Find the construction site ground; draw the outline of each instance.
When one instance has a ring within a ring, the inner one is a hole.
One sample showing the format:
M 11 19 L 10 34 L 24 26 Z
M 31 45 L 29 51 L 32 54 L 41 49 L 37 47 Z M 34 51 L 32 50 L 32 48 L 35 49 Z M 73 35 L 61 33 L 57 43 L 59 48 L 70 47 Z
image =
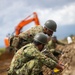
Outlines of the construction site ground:
M 7 49 L 7 51 L 3 53 L 0 57 L 0 75 L 7 75 L 7 72 L 9 68 L 11 60 L 12 60 L 14 53 L 13 52 L 9 52 Z
M 64 69 L 61 74 L 57 74 L 60 75 L 75 75 L 75 43 L 71 43 L 73 44 L 68 44 L 68 45 L 61 47 L 63 46 L 58 46 L 57 49 L 59 49 L 63 51 L 63 53 L 61 57 L 60 56 L 60 60 L 64 65 Z M 13 57 L 14 53 L 13 52 L 9 52 L 7 49 L 6 52 L 3 53 L 0 57 L 0 75 L 7 75 L 7 71 L 9 70 L 10 63 Z M 44 70 L 43 74 L 44 72 L 44 75 L 50 75 L 51 71 L 50 69 L 45 66 L 44 66 L 43 70 Z

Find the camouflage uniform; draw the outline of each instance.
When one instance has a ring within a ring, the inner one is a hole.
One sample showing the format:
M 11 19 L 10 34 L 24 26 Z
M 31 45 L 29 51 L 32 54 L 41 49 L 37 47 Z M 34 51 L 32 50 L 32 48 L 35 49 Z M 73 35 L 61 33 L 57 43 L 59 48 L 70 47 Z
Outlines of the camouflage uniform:
M 27 31 L 21 33 L 17 36 L 14 36 L 14 37 L 10 39 L 10 46 L 14 49 L 12 50 L 17 50 L 21 48 L 23 46 L 29 43 L 33 42 L 33 38 L 35 35 L 36 34 L 42 32 L 43 32 L 43 27 L 41 26 L 36 26 L 34 27 L 33 27 Z M 11 40 L 12 40 L 12 41 L 11 42 Z
M 31 44 L 28 44 L 24 46 L 19 50 L 15 53 L 13 60 L 12 60 L 10 68 L 8 72 L 8 75 L 39 75 L 39 74 L 41 71 L 42 66 L 45 65 L 50 68 L 52 68 L 56 67 L 57 63 L 51 59 L 47 57 L 40 52 L 37 47 L 34 46 L 36 45 L 29 43 Z
M 56 39 L 55 43 L 52 38 L 51 36 L 50 40 L 47 45 L 49 49 L 55 49 L 57 45 L 57 44 L 62 45 L 64 46 L 65 44 L 61 42 Z
M 16 52 L 19 49 L 23 46 L 27 44 L 33 42 L 33 38 L 35 36 L 35 34 L 40 33 L 40 32 L 43 32 L 43 27 L 42 26 L 36 26 L 31 28 L 31 29 L 29 29 L 28 31 L 25 31 L 25 32 L 20 33 L 18 36 L 14 36 L 13 39 L 11 46 L 13 46 L 13 50 Z M 50 58 L 50 57 L 56 61 L 58 61 L 56 57 L 54 57 L 54 55 L 51 52 L 46 51 L 44 52 L 44 51 L 42 53 L 44 53 L 46 55 L 48 54 Z M 46 50 L 49 49 L 46 47 Z M 51 47 L 51 46 L 50 46 Z M 51 48 L 50 49 L 51 49 Z M 46 53 L 46 54 L 45 53 Z
M 57 44 L 61 45 L 65 45 L 65 44 L 57 40 L 56 41 L 55 43 L 52 39 L 52 37 L 46 46 L 47 49 L 48 47 L 48 50 L 52 53 L 53 53 L 54 56 L 59 59 L 60 54 L 61 56 L 62 51 L 60 50 L 56 50 L 56 48 Z
M 47 49 L 42 50 L 41 53 L 42 53 L 46 56 L 52 59 L 58 63 L 58 60 L 49 49 L 45 48 Z

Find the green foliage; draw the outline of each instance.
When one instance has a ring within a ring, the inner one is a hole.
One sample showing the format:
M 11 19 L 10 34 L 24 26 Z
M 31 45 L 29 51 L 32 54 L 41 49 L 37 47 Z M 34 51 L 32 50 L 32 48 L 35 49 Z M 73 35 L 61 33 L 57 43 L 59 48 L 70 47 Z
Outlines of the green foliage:
M 5 48 L 0 48 L 0 55 L 5 52 Z

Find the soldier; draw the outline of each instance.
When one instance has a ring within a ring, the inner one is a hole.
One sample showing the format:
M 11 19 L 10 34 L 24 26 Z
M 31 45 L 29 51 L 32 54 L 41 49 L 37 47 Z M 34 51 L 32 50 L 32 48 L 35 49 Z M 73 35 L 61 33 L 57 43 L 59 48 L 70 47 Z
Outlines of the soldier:
M 53 46 L 55 49 L 57 44 L 65 46 L 65 43 L 61 42 L 58 40 L 57 41 L 57 37 L 55 36 L 52 37 Z M 51 47 L 52 47 L 52 46 L 51 45 Z
M 8 70 L 8 75 L 40 75 L 42 69 L 41 69 L 43 65 L 47 65 L 46 66 L 53 69 L 55 67 L 61 70 L 62 72 L 63 69 L 60 65 L 53 60 L 47 57 L 40 52 L 44 47 L 47 42 L 48 42 L 47 37 L 44 33 L 39 33 L 37 34 L 36 34 L 34 38 L 33 43 L 28 44 L 24 46 L 16 52 L 12 60 L 9 71 Z
M 53 36 L 49 42 L 48 41 L 47 47 L 49 48 L 50 52 L 52 52 L 54 56 L 58 58 L 62 53 L 62 51 L 60 50 L 56 50 L 56 48 L 57 44 L 65 46 L 66 44 L 59 41 L 58 41 L 56 36 Z
M 22 33 L 21 33 L 17 36 L 12 37 L 10 40 L 10 46 L 13 50 L 17 51 L 19 49 L 23 46 L 29 43 L 33 42 L 33 38 L 35 35 L 36 34 L 42 32 L 48 35 L 48 36 L 52 36 L 53 32 L 55 32 L 57 27 L 57 24 L 52 20 L 48 20 L 48 22 L 47 20 L 45 24 L 43 28 L 43 26 L 37 26 L 33 27 L 30 29 Z

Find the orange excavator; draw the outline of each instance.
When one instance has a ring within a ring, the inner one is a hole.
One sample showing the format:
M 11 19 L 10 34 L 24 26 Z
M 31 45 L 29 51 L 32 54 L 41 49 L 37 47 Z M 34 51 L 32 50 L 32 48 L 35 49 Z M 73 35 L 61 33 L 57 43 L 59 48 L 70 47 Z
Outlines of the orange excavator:
M 23 27 L 27 25 L 32 22 L 36 23 L 34 24 L 36 25 L 40 25 L 37 13 L 35 12 L 32 13 L 32 14 L 27 17 L 18 24 L 15 29 L 15 35 L 19 35 Z M 7 49 L 10 45 L 10 37 L 7 36 L 4 40 L 4 42 Z M 30 17 L 33 15 L 33 17 L 31 19 Z

